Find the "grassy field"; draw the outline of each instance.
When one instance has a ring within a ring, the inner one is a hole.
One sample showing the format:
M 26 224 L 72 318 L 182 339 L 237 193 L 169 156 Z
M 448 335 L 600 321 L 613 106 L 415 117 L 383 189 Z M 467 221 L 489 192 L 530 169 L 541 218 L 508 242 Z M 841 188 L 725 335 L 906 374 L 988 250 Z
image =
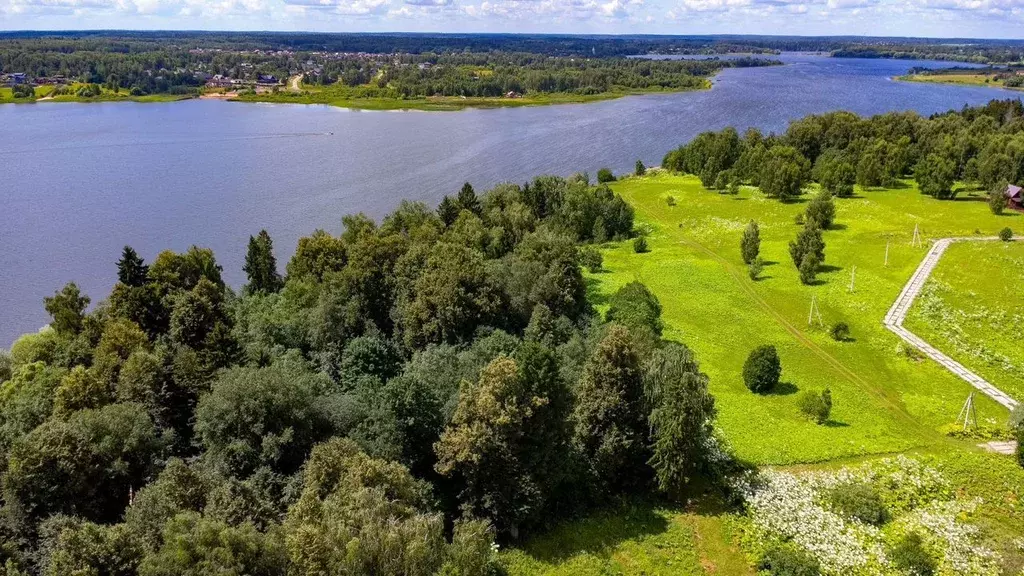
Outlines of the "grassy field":
M 1019 88 L 1005 86 L 1003 81 L 992 74 L 949 73 L 951 74 L 916 74 L 901 76 L 897 79 L 904 81 L 928 83 L 936 83 L 956 85 L 992 87 L 1011 89 L 1021 89 Z
M 1024 398 L 1024 265 L 1024 243 L 982 242 L 954 244 L 949 248 L 930 278 L 907 318 L 905 326 L 1016 399 Z
M 693 576 L 706 574 L 741 575 L 754 574 L 746 558 L 734 543 L 729 527 L 729 515 L 719 503 L 710 501 L 706 504 L 687 508 L 667 508 L 653 503 L 637 502 L 596 514 L 584 520 L 567 523 L 529 542 L 522 548 L 503 551 L 502 558 L 510 576 L 540 575 L 559 576 L 627 574 Z
M 619 90 L 591 95 L 582 95 L 566 93 L 557 93 L 530 95 L 517 98 L 502 98 L 427 97 L 406 99 L 353 97 L 353 92 L 340 87 L 324 87 L 303 85 L 301 92 L 284 91 L 240 96 L 235 101 L 306 104 L 322 104 L 340 107 L 373 110 L 406 110 L 451 111 L 474 107 L 483 108 L 533 106 L 595 102 L 632 95 L 665 92 L 659 89 L 645 90 Z M 710 88 L 710 81 L 705 81 L 705 88 Z
M 588 276 L 598 305 L 622 284 L 638 278 L 662 299 L 667 338 L 679 339 L 695 350 L 709 379 L 720 410 L 719 424 L 738 457 L 755 464 L 783 465 L 904 451 L 916 447 L 933 447 L 951 442 L 937 430 L 953 421 L 971 388 L 934 363 L 908 357 L 898 351 L 898 339 L 883 328 L 880 321 L 928 249 L 927 245 L 910 246 L 915 224 L 927 239 L 953 235 L 992 234 L 1004 226 L 1023 221 L 1019 215 L 991 216 L 981 195 L 961 194 L 957 201 L 940 201 L 921 195 L 911 183 L 900 189 L 859 191 L 855 198 L 837 200 L 837 227 L 825 233 L 826 267 L 817 286 L 802 286 L 786 248 L 799 229 L 793 218 L 805 208 L 801 202 L 785 204 L 762 197 L 757 190 L 745 187 L 737 197 L 706 191 L 694 177 L 663 175 L 620 181 L 612 186 L 636 208 L 639 224 L 649 226 L 651 253 L 634 255 L 630 243 L 609 245 L 605 251 L 605 272 Z M 764 343 L 776 344 L 782 357 L 784 386 L 774 394 L 762 397 L 752 394 L 742 385 L 741 366 L 752 347 Z M 769 263 L 759 281 L 750 280 L 739 254 L 739 237 L 750 218 L 761 224 L 763 258 Z M 822 427 L 805 420 L 796 407 L 797 390 L 831 388 L 835 402 L 832 421 Z M 852 340 L 836 343 L 826 329 L 839 320 L 851 325 Z M 1004 420 L 1007 411 L 984 397 L 979 403 L 980 416 Z M 824 325 L 807 324 L 812 296 L 816 298 Z M 856 267 L 855 290 L 849 291 L 852 268 Z M 677 206 L 668 206 L 667 196 L 675 197 Z M 884 263 L 887 243 L 890 263 Z
M 736 197 L 705 190 L 696 178 L 662 173 L 611 184 L 636 208 L 638 226 L 649 230 L 650 253 L 635 254 L 629 241 L 604 246 L 604 272 L 587 275 L 592 297 L 600 309 L 618 287 L 636 278 L 652 289 L 663 304 L 666 338 L 681 340 L 694 349 L 709 379 L 719 410 L 718 425 L 740 460 L 797 471 L 834 468 L 898 451 L 922 458 L 938 468 L 968 498 L 982 499 L 975 520 L 987 545 L 1002 554 L 1005 574 L 1017 574 L 1024 565 L 1019 539 L 1024 535 L 1024 471 L 1009 457 L 980 452 L 973 441 L 953 440 L 940 431 L 954 421 L 971 387 L 934 363 L 898 352 L 899 339 L 883 328 L 881 320 L 929 248 L 928 240 L 948 236 L 993 235 L 1004 226 L 1024 230 L 1021 214 L 991 215 L 981 193 L 962 192 L 956 201 L 939 201 L 922 195 L 910 181 L 900 188 L 861 190 L 851 199 L 837 199 L 837 225 L 825 233 L 826 267 L 817 286 L 801 286 L 786 247 L 799 229 L 794 217 L 805 209 L 805 201 L 786 204 L 764 198 L 756 189 L 744 187 Z M 668 574 L 752 574 L 748 559 L 737 547 L 729 511 L 708 502 L 684 508 L 635 505 L 570 522 L 501 555 L 512 575 Z M 953 245 L 936 271 L 927 298 L 961 295 L 941 304 L 954 312 L 974 342 L 1021 362 L 1021 318 L 1012 311 L 1023 306 L 1024 244 L 981 243 Z M 785 384 L 775 393 L 764 397 L 751 394 L 742 384 L 741 367 L 750 349 L 764 342 L 779 347 Z M 742 230 L 751 218 L 761 224 L 762 256 L 769 263 L 759 281 L 750 280 L 738 250 Z M 797 390 L 831 388 L 835 404 L 830 423 L 820 427 L 806 420 L 796 408 Z M 976 369 L 1014 394 L 1024 395 L 1020 376 L 979 365 Z M 934 321 L 916 306 L 906 325 L 939 345 Z M 977 399 L 980 419 L 1003 423 L 1008 412 L 984 396 Z M 835 342 L 826 328 L 841 320 L 852 328 L 851 341 Z M 825 327 L 807 321 L 812 296 L 817 300 Z M 921 246 L 910 245 L 916 224 L 926 240 Z M 849 288 L 855 266 L 854 290 Z

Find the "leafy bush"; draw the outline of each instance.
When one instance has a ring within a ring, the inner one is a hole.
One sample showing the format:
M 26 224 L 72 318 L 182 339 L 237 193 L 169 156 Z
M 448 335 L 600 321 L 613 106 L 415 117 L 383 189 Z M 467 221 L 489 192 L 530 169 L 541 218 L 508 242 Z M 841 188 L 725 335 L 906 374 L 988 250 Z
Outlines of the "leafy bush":
M 676 205 L 676 199 L 674 196 L 670 195 L 666 197 L 666 201 L 667 205 L 671 207 Z
M 743 376 L 745 385 L 754 393 L 765 393 L 774 389 L 778 383 L 781 372 L 781 363 L 775 347 L 771 345 L 763 345 L 753 350 L 748 357 L 743 368 Z
M 646 240 L 644 236 L 640 236 L 633 240 L 633 248 L 635 253 L 645 253 L 649 251 L 648 245 Z
M 850 327 L 844 322 L 838 322 L 831 328 L 830 333 L 831 337 L 836 341 L 844 341 L 848 339 L 850 334 Z
M 798 400 L 798 405 L 802 413 L 813 420 L 818 424 L 822 424 L 828 420 L 832 406 L 831 394 L 829 389 L 826 388 L 821 394 L 811 391 L 807 391 L 803 392 Z
M 612 182 L 616 180 L 616 178 L 610 169 L 606 168 L 601 168 L 597 173 L 597 179 L 598 183 L 605 183 Z
M 999 233 L 999 237 L 1002 241 L 1007 242 L 1013 238 L 1013 234 L 1012 230 L 1008 227 L 1002 229 Z
M 857 520 L 866 524 L 877 526 L 884 524 L 889 518 L 889 513 L 879 495 L 871 485 L 861 482 L 838 485 L 827 495 L 827 500 L 833 510 L 844 517 Z
M 636 176 L 645 176 L 647 169 L 645 165 L 642 161 L 638 159 L 635 165 L 635 172 L 634 172 Z
M 922 537 L 915 531 L 904 536 L 889 552 L 889 557 L 893 565 L 905 572 L 917 576 L 932 576 L 937 571 L 938 563 L 925 548 Z
M 764 263 L 761 257 L 757 256 L 748 266 L 748 274 L 751 279 L 756 281 L 759 277 L 762 272 L 764 267 Z
M 818 576 L 820 572 L 820 563 L 806 552 L 792 546 L 779 545 L 769 549 L 759 563 L 758 568 L 773 576 Z
M 603 256 L 599 250 L 591 246 L 587 246 L 581 250 L 580 257 L 581 264 L 587 268 L 591 273 L 595 273 L 601 271 L 603 267 Z

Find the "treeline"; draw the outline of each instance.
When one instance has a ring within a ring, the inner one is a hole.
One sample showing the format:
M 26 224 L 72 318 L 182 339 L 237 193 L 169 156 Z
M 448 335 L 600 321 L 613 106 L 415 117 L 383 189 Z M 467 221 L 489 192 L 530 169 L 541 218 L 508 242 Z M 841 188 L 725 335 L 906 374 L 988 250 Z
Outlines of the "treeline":
M 728 464 L 711 433 L 715 407 L 695 358 L 685 346 L 661 341 L 660 303 L 643 285 L 633 281 L 613 295 L 603 319 L 590 305 L 580 263 L 600 269 L 600 253 L 586 243 L 630 236 L 633 228 L 633 209 L 606 187 L 577 178 L 540 177 L 525 185 L 501 185 L 479 197 L 468 184 L 434 210 L 408 201 L 378 223 L 362 215 L 346 216 L 340 236 L 321 231 L 301 239 L 282 276 L 267 233 L 250 238 L 244 269 L 249 281 L 239 295 L 226 286 L 212 251 L 194 247 L 183 253 L 163 252 L 148 264 L 128 246 L 117 264 L 118 282 L 109 297 L 87 312 L 90 300 L 71 283 L 44 302 L 52 320 L 48 329 L 22 337 L 0 359 L 0 561 L 6 574 L 275 575 L 366 574 L 474 576 L 498 573 L 494 541 L 513 541 L 555 521 L 629 494 L 660 491 L 677 496 L 697 477 L 715 477 Z
M 987 105 L 939 114 L 924 118 L 913 112 L 895 112 L 864 119 L 848 111 L 813 115 L 791 123 L 785 134 L 766 136 L 754 129 L 741 136 L 733 129 L 705 133 L 665 156 L 663 166 L 668 169 L 698 175 L 706 187 L 733 191 L 742 183 L 758 186 L 769 196 L 787 200 L 800 195 L 805 185 L 813 180 L 832 195 L 843 197 L 852 195 L 854 183 L 863 187 L 893 187 L 903 178 L 915 178 L 922 193 L 942 199 L 953 199 L 959 191 L 958 182 L 990 190 L 994 198 L 1004 191 L 1006 184 L 1024 182 L 1024 107 L 1019 100 L 993 100 Z

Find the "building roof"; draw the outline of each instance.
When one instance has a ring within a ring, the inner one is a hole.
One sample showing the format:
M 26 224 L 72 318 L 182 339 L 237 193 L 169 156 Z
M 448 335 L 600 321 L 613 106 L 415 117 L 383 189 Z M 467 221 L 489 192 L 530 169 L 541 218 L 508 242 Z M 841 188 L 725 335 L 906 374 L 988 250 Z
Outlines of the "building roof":
M 1023 189 L 1021 187 L 1013 185 L 1008 185 L 1006 192 L 1006 196 L 1009 198 L 1020 198 L 1024 197 L 1022 194 Z

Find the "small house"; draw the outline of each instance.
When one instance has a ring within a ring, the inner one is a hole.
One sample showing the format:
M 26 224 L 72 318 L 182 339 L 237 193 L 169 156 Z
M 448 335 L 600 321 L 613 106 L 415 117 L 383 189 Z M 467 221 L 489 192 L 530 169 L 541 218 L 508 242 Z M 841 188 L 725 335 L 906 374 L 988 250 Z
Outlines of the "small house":
M 1024 210 L 1024 189 L 1018 186 L 1012 185 L 1008 185 L 1007 189 L 1005 193 L 1009 207 L 1019 210 Z

